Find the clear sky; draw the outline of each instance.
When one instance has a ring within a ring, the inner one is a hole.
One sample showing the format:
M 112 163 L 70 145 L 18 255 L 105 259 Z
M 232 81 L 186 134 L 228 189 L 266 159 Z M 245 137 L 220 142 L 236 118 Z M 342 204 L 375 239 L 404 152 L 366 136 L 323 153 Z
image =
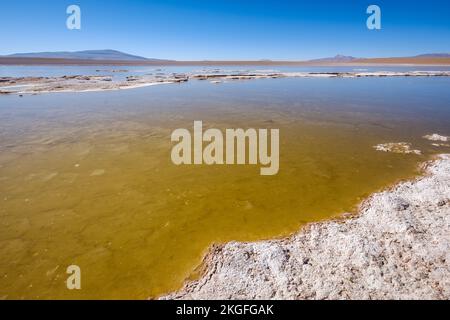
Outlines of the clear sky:
M 401 0 L 363 0 L 339 1 L 311 0 L 307 1 L 259 0 L 39 0 L 0 0 L 0 54 L 43 51 L 71 51 L 91 49 L 114 49 L 151 58 L 186 60 L 229 60 L 264 59 L 297 60 L 332 56 L 341 54 L 359 57 L 406 56 L 434 52 L 450 52 L 450 0 L 407 1 Z M 66 26 L 66 7 L 72 4 L 80 5 L 82 12 L 82 30 L 68 30 Z M 366 26 L 366 10 L 369 4 L 378 4 L 382 11 L 382 30 L 368 30 Z

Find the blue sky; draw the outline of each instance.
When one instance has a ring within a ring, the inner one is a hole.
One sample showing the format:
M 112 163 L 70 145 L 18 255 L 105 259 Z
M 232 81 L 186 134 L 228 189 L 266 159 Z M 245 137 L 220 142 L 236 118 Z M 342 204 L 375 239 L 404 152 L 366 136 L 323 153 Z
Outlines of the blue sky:
M 91 49 L 114 49 L 151 58 L 162 58 L 182 60 L 229 60 L 262 59 L 297 60 L 331 56 L 342 54 L 359 57 L 404 56 L 433 52 L 450 52 L 450 0 L 409 1 L 399 0 L 308 1 L 200 0 L 68 0 L 2 0 L 0 6 L 0 54 L 42 51 L 71 51 Z M 72 4 L 80 5 L 82 12 L 82 30 L 68 30 L 66 26 L 66 7 Z M 366 8 L 371 4 L 380 5 L 382 12 L 382 30 L 367 30 L 366 25 Z

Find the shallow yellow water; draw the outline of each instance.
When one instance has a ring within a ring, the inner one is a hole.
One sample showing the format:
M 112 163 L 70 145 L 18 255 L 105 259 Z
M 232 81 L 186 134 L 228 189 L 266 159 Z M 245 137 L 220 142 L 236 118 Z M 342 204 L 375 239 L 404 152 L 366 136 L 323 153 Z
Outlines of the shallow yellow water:
M 214 111 L 196 110 L 160 114 L 156 113 L 101 117 L 89 122 L 89 113 L 79 115 L 73 122 L 53 121 L 51 117 L 24 121 L 28 130 L 12 133 L 12 125 L 2 136 L 0 160 L 1 197 L 0 216 L 0 296 L 7 298 L 45 299 L 52 298 L 123 298 L 128 299 L 153 297 L 178 288 L 200 262 L 209 245 L 215 242 L 255 240 L 287 235 L 308 222 L 324 219 L 353 209 L 364 197 L 396 181 L 416 174 L 416 165 L 430 154 L 427 150 L 424 156 L 391 154 L 374 151 L 372 145 L 403 138 L 403 131 L 386 130 L 378 123 L 369 121 L 362 125 L 358 118 L 342 120 L 337 117 L 305 117 L 302 112 L 280 112 L 271 108 L 247 109 L 217 107 Z M 275 176 L 259 176 L 259 166 L 174 166 L 170 160 L 170 133 L 177 128 L 191 128 L 194 120 L 203 120 L 205 127 L 230 128 L 280 128 L 280 173 Z M 82 273 L 82 290 L 69 291 L 66 287 L 66 267 L 73 264 L 80 265 Z M 415 141 L 419 146 L 423 143 L 418 132 Z

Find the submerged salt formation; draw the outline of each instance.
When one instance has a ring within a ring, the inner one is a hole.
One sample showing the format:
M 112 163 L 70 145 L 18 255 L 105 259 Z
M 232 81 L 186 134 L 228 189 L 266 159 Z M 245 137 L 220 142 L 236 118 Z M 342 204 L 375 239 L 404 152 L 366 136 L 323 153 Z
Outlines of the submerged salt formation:
M 412 148 L 410 143 L 402 142 L 397 142 L 395 143 L 391 143 L 379 144 L 375 146 L 374 147 L 375 150 L 384 152 L 388 152 L 404 154 L 413 154 L 420 155 L 422 154 L 420 150 L 416 150 Z
M 450 144 L 438 143 L 432 143 L 431 145 L 435 147 L 450 147 Z
M 444 136 L 434 133 L 435 134 L 431 134 L 423 136 L 423 138 L 432 141 L 441 141 L 443 142 L 450 141 L 450 137 L 446 136 Z
M 301 231 L 287 239 L 245 243 L 234 242 L 213 247 L 205 259 L 203 276 L 199 280 L 187 283 L 181 291 L 166 296 L 161 299 L 450 299 L 450 155 L 443 155 L 435 161 L 427 163 L 425 167 L 427 175 L 412 181 L 401 183 L 386 191 L 374 194 L 360 206 L 359 215 L 349 219 L 310 224 Z

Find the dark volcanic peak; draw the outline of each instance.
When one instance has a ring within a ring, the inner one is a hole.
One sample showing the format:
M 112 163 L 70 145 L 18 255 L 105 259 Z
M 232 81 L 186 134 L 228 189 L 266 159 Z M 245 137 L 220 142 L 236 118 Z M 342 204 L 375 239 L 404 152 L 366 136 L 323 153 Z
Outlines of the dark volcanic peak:
M 129 61 L 140 61 L 155 60 L 129 54 L 114 50 L 106 49 L 108 50 L 90 50 L 71 52 L 47 52 L 25 53 L 18 53 L 6 56 L 8 57 L 23 58 L 39 58 L 62 59 L 69 59 L 92 60 L 106 60 Z

